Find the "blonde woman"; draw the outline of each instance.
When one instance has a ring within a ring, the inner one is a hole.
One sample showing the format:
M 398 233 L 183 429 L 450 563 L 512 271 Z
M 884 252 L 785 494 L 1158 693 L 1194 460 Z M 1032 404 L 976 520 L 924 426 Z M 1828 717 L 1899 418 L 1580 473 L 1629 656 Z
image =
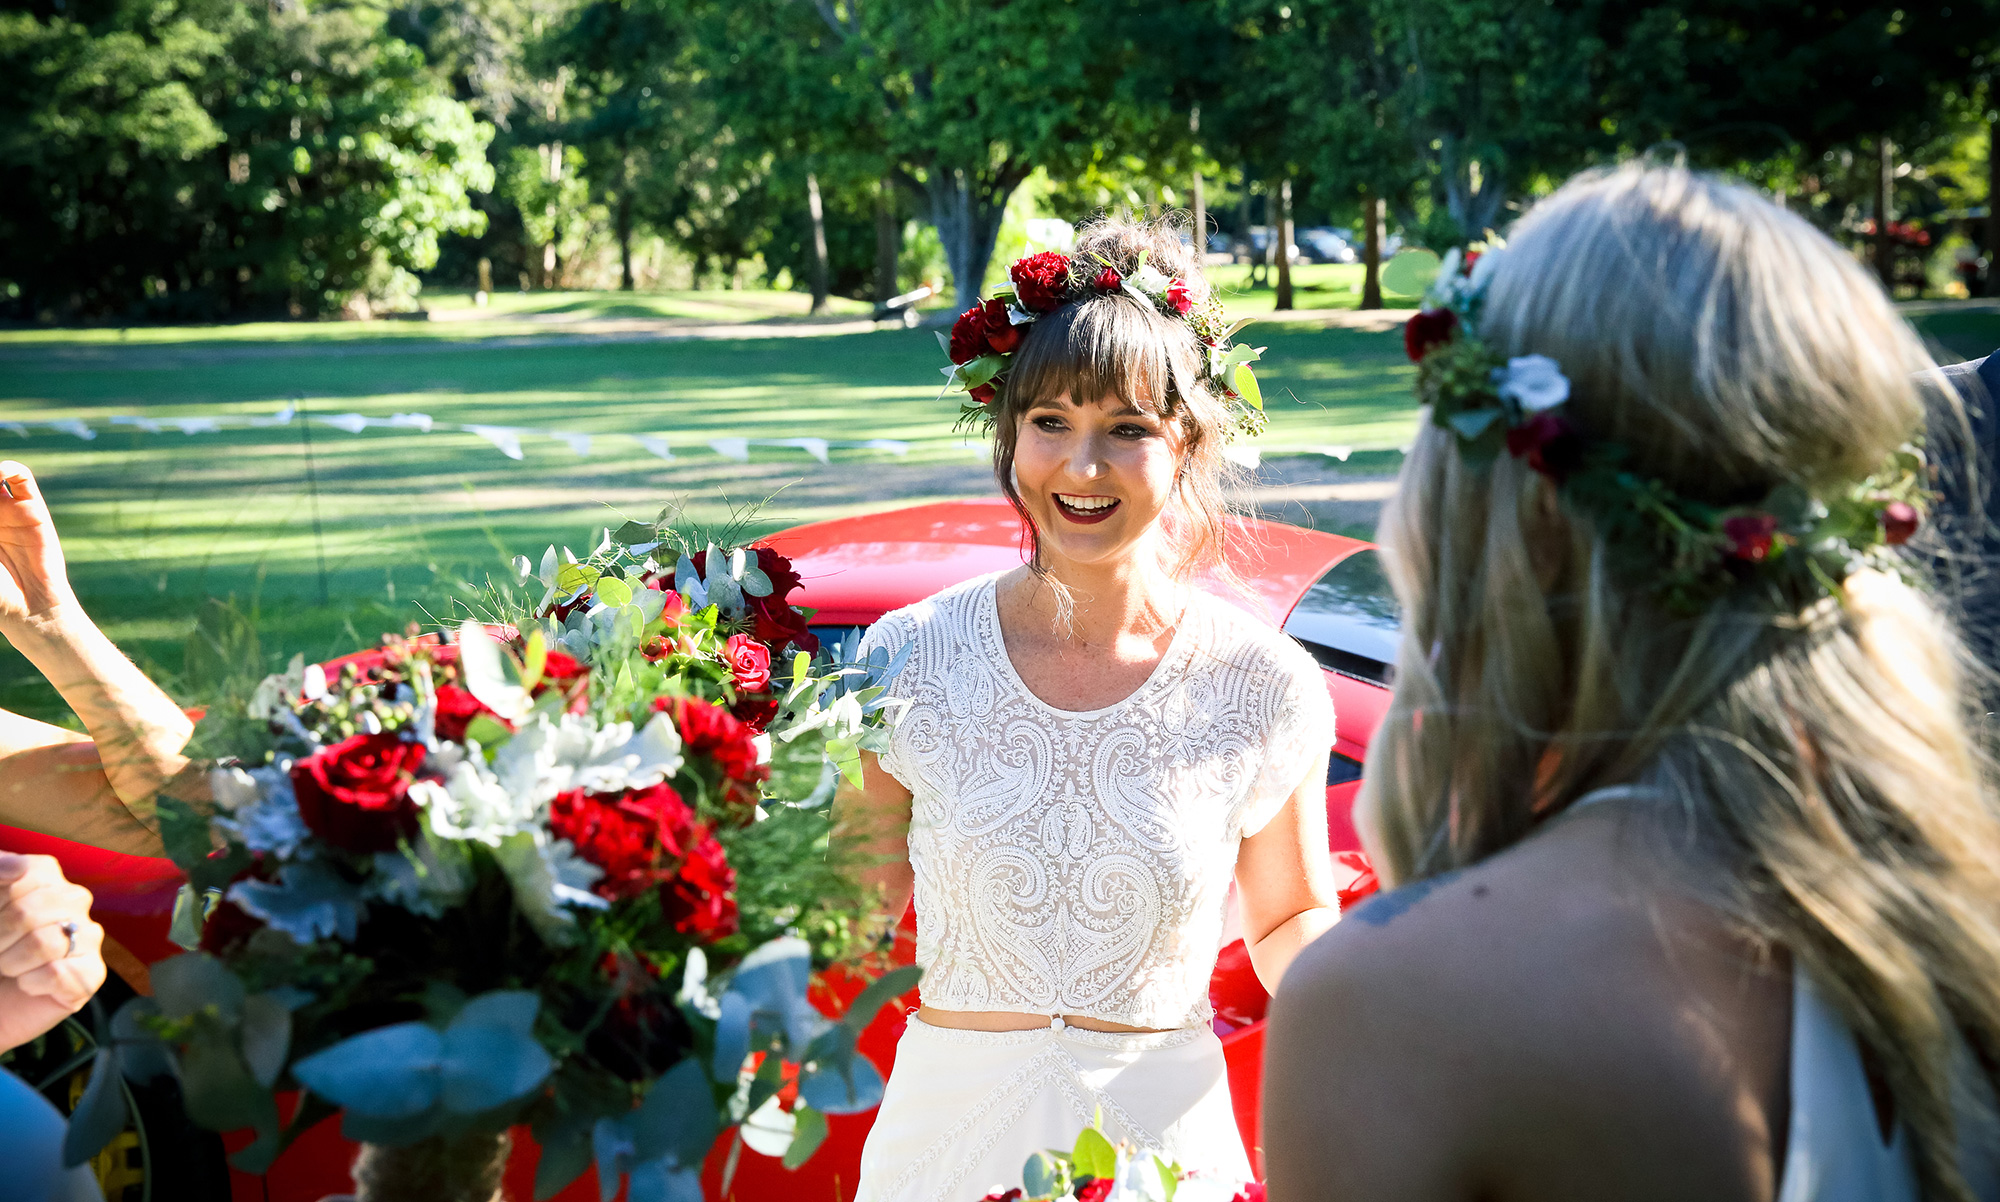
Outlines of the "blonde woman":
M 1069 1144 L 1099 1114 L 1107 1135 L 1232 1184 L 1250 1178 L 1206 997 L 1233 874 L 1245 936 L 1259 978 L 1273 988 L 1298 950 L 1338 918 L 1325 845 L 1323 785 L 1334 717 L 1316 664 L 1278 632 L 1198 588 L 1197 577 L 1221 565 L 1221 445 L 1241 415 L 1212 377 L 1206 343 L 1225 328 L 1188 249 L 1170 228 L 1103 223 L 1085 230 L 1073 256 L 1036 255 L 1013 266 L 1014 296 L 963 316 L 953 337 L 955 361 L 1004 365 L 996 384 L 970 381 L 993 424 L 997 478 L 1033 533 L 1034 566 L 979 579 L 882 618 L 863 646 L 908 653 L 892 692 L 910 703 L 885 754 L 864 759 L 864 786 L 836 798 L 840 826 L 869 853 L 890 922 L 915 898 L 923 1007 L 909 1021 L 861 1164 L 860 1202 L 975 1202 L 988 1188 L 1018 1186 L 1031 1153 Z
M 1359 816 L 1379 873 L 1397 885 L 1300 958 L 1275 1003 L 1268 1053 L 1265 1135 L 1271 1199 L 1886 1200 L 1996 1198 L 1992 1082 L 2000 1051 L 2000 818 L 1972 728 L 1964 653 L 1931 598 L 1894 570 L 1922 505 L 1925 473 L 1898 450 L 1923 422 L 1922 348 L 1855 260 L 1800 220 L 1742 188 L 1680 170 L 1634 167 L 1575 180 L 1524 217 L 1505 250 L 1444 287 L 1440 307 L 1411 330 L 1433 415 L 1408 459 L 1382 534 L 1406 620 L 1393 708 L 1370 750 Z

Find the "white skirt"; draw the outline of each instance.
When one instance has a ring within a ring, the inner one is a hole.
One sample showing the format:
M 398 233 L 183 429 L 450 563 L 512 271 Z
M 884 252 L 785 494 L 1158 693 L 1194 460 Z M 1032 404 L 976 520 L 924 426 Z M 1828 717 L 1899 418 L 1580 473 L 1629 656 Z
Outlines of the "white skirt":
M 1134 1034 L 1096 1032 L 1065 1025 L 1010 1032 L 983 1032 L 931 1026 L 912 1015 L 898 1044 L 894 1068 L 862 1154 L 857 1202 L 976 1202 L 991 1189 L 1019 1187 L 1025 1162 L 1037 1150 L 1069 1150 L 1081 1130 L 1101 1111 L 1105 1135 L 1224 1181 L 1247 1182 L 1253 1176 L 1236 1126 L 1221 1043 L 1208 1027 Z

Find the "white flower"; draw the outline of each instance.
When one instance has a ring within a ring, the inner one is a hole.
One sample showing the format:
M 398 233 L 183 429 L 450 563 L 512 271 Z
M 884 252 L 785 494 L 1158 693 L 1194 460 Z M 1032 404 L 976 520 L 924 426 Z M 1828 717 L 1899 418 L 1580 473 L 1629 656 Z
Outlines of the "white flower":
M 217 806 L 232 813 L 261 800 L 264 792 L 258 781 L 240 767 L 231 766 L 213 769 L 210 773 L 211 797 Z
M 1525 413 L 1538 413 L 1567 402 L 1570 395 L 1570 383 L 1552 358 L 1537 354 L 1510 358 L 1505 368 L 1495 369 L 1492 377 L 1501 398 L 1516 402 Z
M 246 705 L 246 713 L 251 719 L 268 721 L 283 713 L 290 713 L 290 702 L 303 692 L 306 671 L 302 654 L 294 656 L 285 672 L 269 675 L 259 684 Z M 321 681 L 323 690 L 324 678 L 322 672 Z
M 212 786 L 225 770 L 232 775 L 224 787 L 231 790 L 232 816 L 214 818 L 216 827 L 232 835 L 256 852 L 290 859 L 311 836 L 297 808 L 289 776 L 289 765 L 261 767 L 247 771 L 239 769 L 217 770 L 211 777 Z M 219 805 L 225 805 L 220 787 L 215 794 Z
M 532 795 L 517 795 L 475 756 L 465 756 L 455 746 L 445 745 L 430 759 L 430 766 L 443 771 L 444 783 L 420 779 L 410 785 L 409 797 L 424 813 L 432 832 L 442 839 L 476 840 L 491 846 L 532 827 L 540 810 L 540 800 Z
M 1469 294 L 1476 296 L 1483 294 L 1499 261 L 1500 253 L 1496 248 L 1483 252 L 1471 270 L 1468 284 Z

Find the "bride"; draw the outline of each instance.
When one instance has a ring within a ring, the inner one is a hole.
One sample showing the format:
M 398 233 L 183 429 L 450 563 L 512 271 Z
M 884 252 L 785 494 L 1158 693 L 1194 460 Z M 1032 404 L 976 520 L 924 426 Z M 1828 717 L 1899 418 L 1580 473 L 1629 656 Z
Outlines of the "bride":
M 1066 1146 L 1098 1114 L 1107 1135 L 1226 1181 L 1249 1180 L 1207 996 L 1233 873 L 1244 936 L 1260 980 L 1272 991 L 1297 952 L 1339 918 L 1326 850 L 1323 780 L 1334 732 L 1332 708 L 1315 662 L 1280 633 L 1198 587 L 1201 577 L 1222 578 L 1222 444 L 1248 410 L 1211 375 L 1227 331 L 1189 250 L 1170 226 L 1101 222 L 1084 230 L 1074 256 L 1038 254 L 1013 265 L 1014 295 L 967 312 L 952 334 L 954 361 L 1003 356 L 1000 377 L 970 390 L 993 426 L 995 474 L 1032 533 L 1031 564 L 960 585 L 881 619 L 863 645 L 910 653 L 893 690 L 910 704 L 883 755 L 864 757 L 864 784 L 836 799 L 838 821 L 894 922 L 914 896 L 923 1005 L 909 1021 L 862 1162 L 858 1202 L 970 1202 L 993 1185 L 1016 1185 L 1032 1152 Z

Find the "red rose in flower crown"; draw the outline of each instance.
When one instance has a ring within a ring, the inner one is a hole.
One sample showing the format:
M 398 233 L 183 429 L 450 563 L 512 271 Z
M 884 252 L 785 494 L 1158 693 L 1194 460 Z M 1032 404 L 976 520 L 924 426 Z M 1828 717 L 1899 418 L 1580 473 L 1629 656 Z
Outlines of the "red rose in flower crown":
M 1004 303 L 996 298 L 985 302 L 984 327 L 987 347 L 993 352 L 1003 354 L 1011 353 L 1018 347 L 1020 340 L 1020 329 L 1014 325 Z
M 1902 545 L 1915 535 L 1921 523 L 1921 515 L 1915 507 L 1903 501 L 1893 501 L 1884 507 L 1881 518 L 1885 544 Z
M 1053 312 L 1064 303 L 1069 288 L 1070 258 L 1060 252 L 1048 251 L 1029 256 L 1018 261 L 1011 267 L 1010 276 L 1015 286 L 1016 297 L 1023 308 L 1038 313 Z
M 731 670 L 735 687 L 741 692 L 758 693 L 768 691 L 771 681 L 771 652 L 765 644 L 747 635 L 738 634 L 728 638 L 725 643 L 724 658 Z
M 1189 286 L 1184 279 L 1176 278 L 1170 282 L 1165 297 L 1177 314 L 1186 315 L 1192 307 L 1193 297 Z
M 1404 342 L 1407 355 L 1413 362 L 1420 361 L 1432 347 L 1449 341 L 1457 325 L 1457 316 L 1451 309 L 1421 310 L 1406 322 L 1404 330 Z
M 1750 562 L 1760 562 L 1767 558 L 1774 545 L 1778 519 L 1769 514 L 1759 513 L 1733 516 L 1723 522 L 1723 534 L 1729 541 L 1729 556 Z
M 757 547 L 757 566 L 771 581 L 774 590 L 767 596 L 746 598 L 753 620 L 753 632 L 776 652 L 782 653 L 787 645 L 812 655 L 819 650 L 819 640 L 809 632 L 806 616 L 790 605 L 786 599 L 804 583 L 787 557 L 767 547 Z
M 298 811 L 312 833 L 341 850 L 363 855 L 395 849 L 399 841 L 416 835 L 419 813 L 408 795 L 409 786 L 427 753 L 423 744 L 403 741 L 396 733 L 355 735 L 294 764 L 291 775 Z
M 1096 1178 L 1076 1189 L 1075 1198 L 1076 1202 L 1100 1202 L 1109 1195 L 1115 1183 L 1111 1178 Z
M 1123 279 L 1119 272 L 1110 267 L 1105 267 L 1095 278 L 1092 282 L 1093 287 L 1100 291 L 1108 292 L 1117 290 L 1121 287 Z
M 954 365 L 962 365 L 988 352 L 986 306 L 983 302 L 970 307 L 956 319 L 949 340 L 949 356 Z

